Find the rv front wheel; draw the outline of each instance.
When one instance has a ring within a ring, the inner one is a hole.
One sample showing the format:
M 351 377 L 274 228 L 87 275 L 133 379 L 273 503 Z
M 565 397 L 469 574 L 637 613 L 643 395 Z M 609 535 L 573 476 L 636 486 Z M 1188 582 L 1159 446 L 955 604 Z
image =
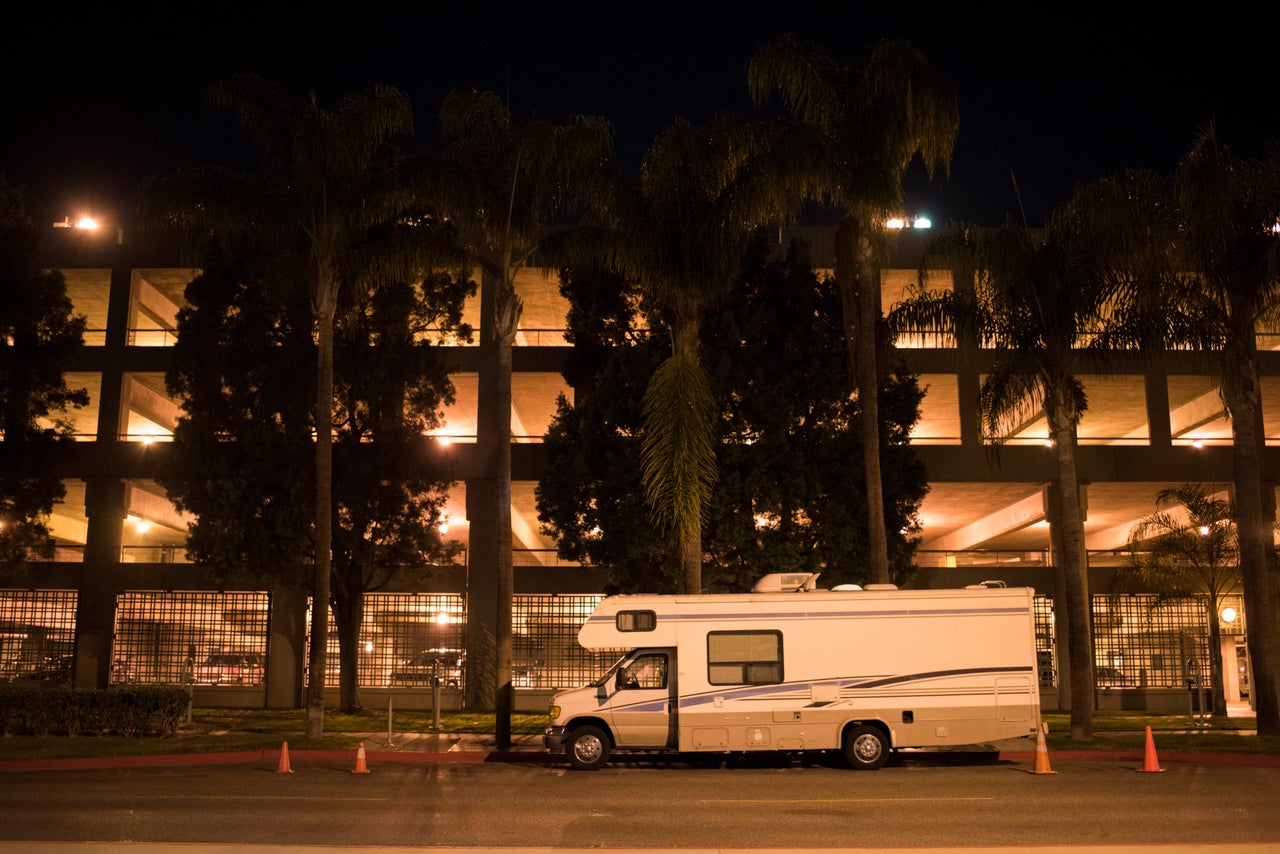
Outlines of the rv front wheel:
M 583 726 L 574 730 L 569 734 L 566 744 L 566 752 L 571 766 L 578 770 L 597 770 L 605 764 L 610 754 L 610 743 L 608 737 L 604 731 L 594 726 Z
M 875 770 L 881 768 L 887 760 L 889 749 L 886 736 L 879 728 L 871 726 L 861 726 L 852 729 L 846 733 L 843 742 L 843 751 L 846 759 L 852 768 L 860 770 Z

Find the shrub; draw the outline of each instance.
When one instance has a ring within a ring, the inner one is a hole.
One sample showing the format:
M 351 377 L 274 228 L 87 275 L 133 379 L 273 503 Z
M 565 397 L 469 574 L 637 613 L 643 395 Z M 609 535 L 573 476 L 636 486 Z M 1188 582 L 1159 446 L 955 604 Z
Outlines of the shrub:
M 5 735 L 45 735 L 56 734 L 75 736 L 83 733 L 116 734 L 132 737 L 167 734 L 176 731 L 177 722 L 184 716 L 189 696 L 187 690 L 179 686 L 129 685 L 100 690 L 10 688 L 0 690 L 0 727 Z

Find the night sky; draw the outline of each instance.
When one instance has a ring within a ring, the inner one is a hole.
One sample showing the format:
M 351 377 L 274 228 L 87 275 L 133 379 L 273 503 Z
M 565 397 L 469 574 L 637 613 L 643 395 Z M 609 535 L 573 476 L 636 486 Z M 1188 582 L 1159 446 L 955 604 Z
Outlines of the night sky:
M 234 118 L 203 103 L 209 84 L 233 71 L 259 72 L 299 94 L 314 89 L 325 106 L 335 107 L 342 94 L 385 83 L 404 89 L 416 108 L 419 144 L 434 140 L 436 109 L 450 88 L 475 86 L 507 97 L 515 116 L 564 121 L 576 113 L 602 115 L 615 125 L 619 155 L 635 165 L 655 133 L 677 115 L 698 122 L 720 108 L 750 114 L 744 67 L 758 45 L 786 31 L 816 42 L 841 59 L 852 59 L 877 38 L 898 37 L 912 42 L 955 83 L 961 98 L 962 124 L 949 180 L 928 183 L 920 170 L 908 180 L 909 207 L 934 219 L 991 225 L 1020 215 L 1015 179 L 1029 225 L 1036 225 L 1082 181 L 1129 166 L 1170 170 L 1205 123 L 1215 119 L 1220 139 L 1245 154 L 1259 154 L 1265 141 L 1280 138 L 1270 27 L 1260 20 L 1224 21 L 1179 18 L 1167 10 L 1155 21 L 1062 5 L 1071 13 L 1047 17 L 1027 4 L 1005 9 L 977 4 L 943 16 L 903 3 L 892 13 L 845 2 L 846 12 L 820 13 L 818 4 L 776 3 L 766 12 L 748 13 L 746 4 L 690 15 L 686 6 L 530 4 L 528 13 L 436 12 L 432 2 L 392 14 L 380 4 L 345 4 L 339 13 L 312 7 L 194 3 L 115 11 L 103 5 L 51 4 L 24 13 L 23 23 L 6 22 L 0 41 L 6 127 L 0 140 L 0 175 L 27 189 L 28 207 L 39 223 L 90 209 L 107 219 L 129 211 L 142 177 L 201 161 L 246 164 L 247 143 Z

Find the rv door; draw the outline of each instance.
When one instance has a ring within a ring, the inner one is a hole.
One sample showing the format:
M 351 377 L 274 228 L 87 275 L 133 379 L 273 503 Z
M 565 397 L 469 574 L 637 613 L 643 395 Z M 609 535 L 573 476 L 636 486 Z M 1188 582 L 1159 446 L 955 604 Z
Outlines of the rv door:
M 675 649 L 637 651 L 619 667 L 613 680 L 606 686 L 611 695 L 609 701 L 614 735 L 619 747 L 650 748 L 674 747 L 676 743 L 673 711 L 676 694 Z

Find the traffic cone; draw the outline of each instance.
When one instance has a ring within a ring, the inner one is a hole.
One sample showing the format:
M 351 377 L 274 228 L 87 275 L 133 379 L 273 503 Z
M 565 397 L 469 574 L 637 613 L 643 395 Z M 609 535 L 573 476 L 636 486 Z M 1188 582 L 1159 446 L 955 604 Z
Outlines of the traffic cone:
M 1146 736 L 1144 762 L 1141 772 L 1162 772 L 1166 770 L 1160 767 L 1155 749 L 1151 727 L 1148 725 L 1146 728 Z
M 283 741 L 276 773 L 293 773 L 290 764 L 287 741 Z
M 356 766 L 352 772 L 356 774 L 369 773 L 366 763 L 366 754 L 363 742 L 359 742 L 356 760 Z
M 1046 745 L 1044 727 L 1042 723 L 1037 731 L 1037 737 L 1034 768 L 1027 772 L 1038 775 L 1052 775 L 1058 773 L 1051 769 Z

